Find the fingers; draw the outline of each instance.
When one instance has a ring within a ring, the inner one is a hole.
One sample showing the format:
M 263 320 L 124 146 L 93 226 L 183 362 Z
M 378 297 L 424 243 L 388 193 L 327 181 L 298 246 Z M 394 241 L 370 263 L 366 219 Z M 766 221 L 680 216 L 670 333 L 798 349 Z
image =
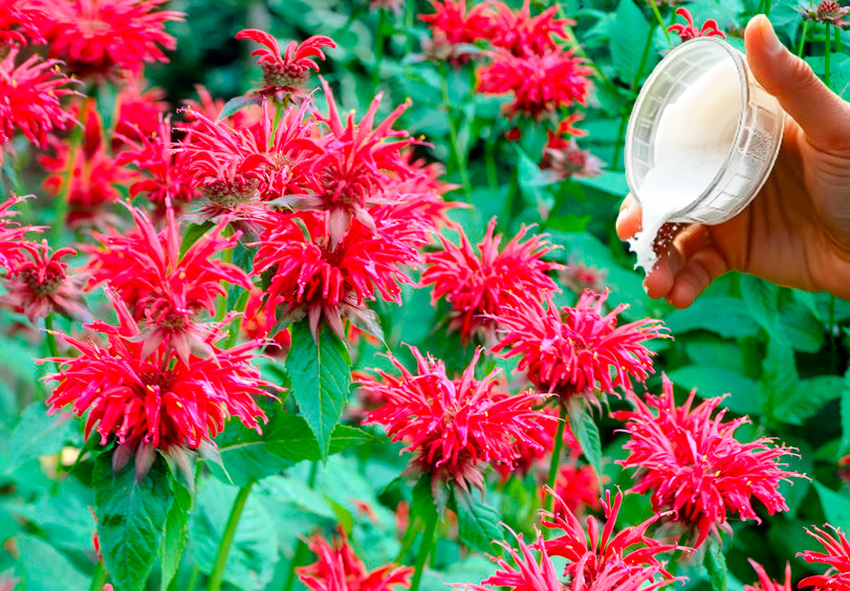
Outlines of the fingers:
M 633 237 L 641 228 L 641 223 L 642 215 L 640 207 L 636 200 L 629 193 L 622 203 L 616 223 L 616 229 L 618 237 L 622 240 L 626 240 Z
M 768 18 L 763 15 L 757 15 L 748 24 L 745 35 L 747 61 L 756 79 L 766 90 L 777 98 L 783 108 L 803 129 L 813 143 L 836 148 L 850 145 L 850 105 L 835 94 L 819 80 L 807 63 L 790 52 L 779 41 Z

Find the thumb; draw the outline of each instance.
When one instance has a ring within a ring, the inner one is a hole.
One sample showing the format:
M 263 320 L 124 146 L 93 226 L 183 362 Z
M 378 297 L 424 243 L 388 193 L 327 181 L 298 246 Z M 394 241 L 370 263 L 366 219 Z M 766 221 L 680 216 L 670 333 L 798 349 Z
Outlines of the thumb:
M 811 142 L 833 146 L 850 144 L 850 105 L 830 90 L 814 73 L 807 63 L 793 54 L 780 43 L 768 18 L 763 15 L 757 15 L 748 22 L 745 34 L 745 44 L 748 63 L 756 79 L 766 91 L 775 96 L 783 108 L 801 127 Z

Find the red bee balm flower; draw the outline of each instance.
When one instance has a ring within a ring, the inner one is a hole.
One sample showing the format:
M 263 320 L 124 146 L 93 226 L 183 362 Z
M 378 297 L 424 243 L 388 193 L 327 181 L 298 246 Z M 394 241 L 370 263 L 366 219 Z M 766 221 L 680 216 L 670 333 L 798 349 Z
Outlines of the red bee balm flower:
M 347 318 L 356 326 L 374 335 L 378 329 L 377 321 L 363 303 L 374 299 L 377 291 L 385 300 L 400 303 L 401 283 L 413 283 L 402 270 L 404 266 L 415 267 L 421 264 L 417 249 L 421 232 L 411 222 L 376 216 L 376 230 L 370 229 L 358 221 L 354 222 L 339 242 L 334 245 L 328 236 L 329 215 L 325 212 L 303 212 L 296 214 L 282 214 L 261 223 L 264 229 L 254 261 L 253 274 L 260 275 L 273 268 L 274 273 L 266 293 L 265 307 L 269 316 L 276 317 L 274 311 L 279 303 L 283 304 L 285 315 L 291 315 L 294 321 L 307 316 L 314 336 L 318 334 L 318 327 L 322 317 L 339 337 L 345 339 L 342 317 Z M 405 238 L 405 233 L 414 234 L 409 242 Z
M 74 117 L 64 111 L 60 104 L 60 97 L 78 93 L 68 87 L 73 82 L 58 70 L 57 60 L 42 60 L 38 55 L 32 55 L 19 65 L 14 65 L 20 49 L 12 47 L 0 61 L 0 146 L 11 138 L 16 128 L 22 132 L 27 139 L 43 149 L 47 144 L 47 133 L 55 128 L 65 129 L 75 122 Z
M 489 15 L 488 29 L 486 36 L 489 42 L 494 46 L 505 50 L 516 56 L 530 56 L 539 55 L 558 48 L 557 40 L 567 39 L 566 27 L 577 24 L 573 20 L 554 18 L 558 10 L 558 6 L 551 6 L 533 18 L 530 13 L 530 0 L 524 0 L 522 8 L 517 12 L 501 2 L 491 3 L 492 11 Z
M 743 591 L 792 591 L 791 580 L 791 572 L 790 563 L 786 563 L 785 574 L 785 582 L 781 583 L 771 580 L 762 566 L 752 559 L 747 559 L 757 574 L 759 580 L 755 585 L 743 585 Z
M 330 38 L 323 36 L 311 36 L 300 44 L 295 41 L 289 41 L 282 56 L 277 40 L 267 32 L 255 29 L 245 29 L 236 34 L 236 39 L 249 39 L 264 46 L 253 51 L 251 55 L 258 58 L 258 63 L 262 70 L 265 86 L 254 92 L 259 95 L 273 98 L 277 102 L 288 100 L 302 100 L 306 95 L 306 86 L 311 70 L 318 72 L 320 68 L 314 59 L 326 59 L 321 48 L 336 48 L 336 43 Z
M 836 537 L 817 527 L 812 531 L 807 529 L 807 533 L 823 545 L 825 552 L 806 551 L 797 555 L 810 563 L 822 563 L 831 567 L 826 574 L 810 576 L 799 582 L 798 587 L 813 587 L 818 591 L 845 591 L 850 588 L 850 545 L 845 535 L 835 527 L 827 525 L 834 533 Z
M 780 482 L 800 475 L 782 469 L 778 459 L 793 452 L 792 448 L 774 445 L 772 439 L 763 437 L 748 443 L 739 442 L 734 436 L 736 430 L 748 420 L 747 416 L 723 423 L 725 408 L 712 417 L 723 398 L 710 398 L 693 407 L 696 391 L 692 391 L 683 406 L 676 407 L 672 381 L 663 376 L 663 393 L 658 397 L 647 394 L 645 403 L 632 393 L 627 396 L 635 407 L 635 411 L 620 411 L 612 413 L 612 417 L 626 422 L 625 428 L 632 438 L 624 447 L 630 455 L 618 463 L 627 468 L 636 468 L 635 484 L 630 491 L 640 494 L 651 492 L 652 507 L 657 511 L 670 510 L 674 511 L 673 521 L 683 525 L 694 533 L 697 547 L 711 534 L 719 536 L 718 529 L 732 533 L 727 521 L 727 512 L 736 512 L 741 519 L 761 521 L 751 506 L 753 497 L 760 500 L 770 514 L 789 509 L 779 490 Z
M 318 558 L 317 562 L 307 566 L 298 568 L 296 572 L 307 587 L 315 591 L 388 591 L 408 588 L 413 569 L 402 566 L 387 565 L 368 571 L 363 563 L 356 555 L 348 542 L 344 531 L 340 528 L 338 538 L 331 543 L 318 535 L 313 535 L 307 546 Z
M 31 196 L 25 197 L 11 197 L 4 202 L 0 203 L 0 268 L 8 273 L 19 263 L 24 259 L 21 252 L 25 235 L 29 232 L 39 232 L 44 228 L 31 226 L 22 226 L 11 220 L 20 213 L 11 208 Z
M 176 40 L 163 29 L 167 21 L 182 21 L 184 14 L 174 11 L 155 11 L 168 0 L 41 0 L 47 16 L 42 25 L 42 31 L 50 46 L 50 56 L 64 60 L 72 72 L 81 77 L 117 76 L 123 69 L 137 78 L 145 63 L 168 61 L 159 46 L 172 50 L 176 47 Z
M 360 382 L 370 395 L 383 397 L 387 404 L 368 415 L 366 423 L 383 424 L 394 442 L 404 440 L 407 446 L 404 450 L 414 454 L 409 470 L 414 474 L 431 474 L 434 490 L 443 482 L 451 480 L 468 494 L 471 485 L 483 491 L 484 481 L 479 462 L 500 462 L 512 467 L 517 456 L 516 442 L 521 441 L 534 446 L 543 436 L 544 426 L 552 417 L 532 409 L 536 397 L 528 393 L 510 396 L 496 390 L 498 369 L 479 381 L 474 378 L 475 367 L 482 350 L 477 350 L 470 365 L 459 379 L 453 380 L 447 377 L 444 363 L 431 357 L 426 358 L 413 346 L 411 351 L 417 362 L 417 373 L 411 373 L 396 358 L 389 358 L 402 375 L 397 378 L 380 371 L 381 380 L 365 378 Z
M 114 295 L 109 295 L 118 315 L 119 326 L 108 325 L 99 320 L 85 327 L 106 336 L 107 344 L 104 348 L 91 341 L 82 342 L 66 335 L 59 335 L 78 352 L 78 356 L 44 360 L 59 363 L 59 371 L 45 378 L 58 383 L 47 402 L 50 414 L 70 404 L 78 416 L 88 413 L 85 428 L 85 438 L 95 429 L 100 435 L 103 446 L 114 433 L 119 444 L 133 450 L 142 445 L 164 450 L 176 445 L 194 449 L 220 432 L 231 415 L 239 418 L 245 426 L 261 432 L 257 419 L 266 417 L 254 400 L 253 395 L 269 395 L 264 388 L 281 389 L 260 378 L 260 372 L 251 362 L 257 342 L 251 341 L 229 349 L 219 349 L 213 344 L 223 336 L 219 329 L 207 332 L 206 341 L 215 354 L 205 359 L 191 356 L 185 361 L 178 358 L 171 347 L 161 344 L 148 355 L 142 354 L 146 344 L 140 339 L 140 331 L 125 305 Z
M 478 40 L 483 38 L 489 24 L 488 6 L 484 3 L 477 5 L 467 11 L 466 0 L 430 0 L 430 4 L 436 12 L 419 16 L 420 20 L 428 24 L 432 38 L 423 42 L 423 49 L 428 56 L 438 61 L 448 60 L 455 64 L 464 63 L 468 58 L 468 53 L 463 46 L 472 45 Z
M 658 516 L 614 534 L 614 527 L 622 501 L 622 493 L 618 492 L 612 504 L 609 492 L 602 504 L 605 512 L 605 521 L 601 534 L 598 522 L 592 517 L 588 518 L 586 531 L 572 512 L 564 504 L 559 497 L 555 496 L 558 515 L 543 512 L 543 526 L 554 531 L 561 530 L 564 535 L 546 540 L 537 532 L 537 542 L 529 546 L 524 542 L 521 535 L 514 534 L 520 547 L 518 552 L 505 543 L 500 543 L 517 566 L 511 565 L 505 558 L 490 558 L 501 568 L 480 585 L 458 584 L 453 587 L 470 591 L 491 591 L 485 585 L 492 587 L 507 587 L 513 591 L 653 591 L 669 585 L 678 580 L 670 575 L 656 557 L 659 554 L 678 548 L 674 545 L 663 545 L 646 535 L 647 529 L 657 520 Z M 568 582 L 564 583 L 560 581 L 550 555 L 567 559 L 564 575 Z M 535 551 L 541 553 L 538 560 L 534 555 Z
M 27 45 L 30 40 L 41 44 L 44 40 L 40 33 L 38 23 L 44 16 L 44 11 L 31 0 L 0 0 L 0 46 L 21 45 Z
M 8 293 L 0 298 L 0 303 L 9 305 L 17 311 L 25 313 L 30 322 L 36 323 L 38 319 L 47 317 L 52 310 L 71 318 L 83 318 L 89 314 L 82 296 L 82 288 L 89 277 L 84 274 L 75 274 L 69 278 L 66 271 L 68 264 L 62 261 L 63 257 L 77 255 L 73 248 L 61 248 L 51 253 L 46 241 L 40 244 L 27 242 L 22 244 L 21 249 L 30 255 L 30 260 L 24 260 L 12 268 L 9 275 L 10 281 L 6 288 Z
M 538 55 L 519 57 L 502 50 L 492 53 L 492 62 L 478 69 L 477 74 L 478 80 L 477 91 L 487 94 L 514 94 L 514 102 L 506 107 L 509 117 L 520 114 L 538 121 L 546 117 L 553 118 L 558 109 L 576 104 L 585 105 L 590 87 L 591 68 L 585 65 L 583 59 L 574 56 L 572 51 L 554 50 Z
M 422 275 L 421 285 L 433 285 L 432 306 L 443 297 L 452 308 L 449 331 L 459 330 L 464 344 L 476 335 L 486 344 L 494 344 L 499 317 L 505 304 L 517 293 L 528 299 L 537 301 L 560 289 L 545 272 L 563 268 L 559 264 L 541 260 L 555 248 L 540 236 L 525 237 L 529 229 L 525 227 L 506 245 L 500 249 L 502 235 L 495 235 L 496 221 L 495 217 L 489 224 L 477 254 L 462 232 L 460 245 L 456 246 L 440 235 L 444 250 L 425 255 L 426 268 Z
M 719 30 L 717 22 L 713 19 L 707 19 L 701 29 L 697 29 L 692 16 L 686 8 L 680 7 L 675 12 L 675 14 L 681 16 L 686 20 L 687 24 L 674 24 L 668 27 L 668 31 L 679 35 L 680 39 L 684 42 L 697 37 L 708 36 L 717 36 L 726 39 L 726 35 L 723 31 Z
M 621 305 L 605 315 L 603 308 L 608 296 L 607 291 L 600 295 L 585 290 L 574 308 L 566 307 L 558 308 L 548 299 L 545 306 L 516 297 L 500 318 L 505 334 L 493 350 L 507 357 L 520 356 L 518 370 L 527 372 L 528 378 L 541 392 L 556 393 L 565 403 L 574 393 L 597 401 L 593 393 L 615 394 L 617 388 L 627 391 L 632 390 L 632 380 L 643 382 L 653 370 L 652 361 L 653 353 L 643 344 L 651 338 L 667 338 L 666 329 L 659 320 L 647 319 L 617 326 L 617 317 L 627 306 Z
M 107 281 L 134 310 L 136 318 L 146 318 L 146 331 L 140 338 L 147 340 L 141 354 L 146 357 L 163 343 L 173 347 L 183 362 L 187 362 L 191 354 L 208 358 L 213 352 L 206 338 L 209 327 L 198 322 L 202 312 L 214 315 L 216 299 L 227 294 L 222 282 L 232 283 L 248 289 L 252 287 L 249 277 L 239 267 L 213 258 L 215 254 L 235 246 L 238 237 L 220 238 L 223 226 L 219 226 L 203 235 L 181 255 L 180 250 L 181 241 L 172 210 L 168 211 L 166 229 L 161 233 L 157 233 L 149 217 L 140 210 L 129 207 L 138 230 L 129 234 L 94 235 L 102 246 L 98 249 L 88 249 L 93 256 L 89 268 L 95 282 Z

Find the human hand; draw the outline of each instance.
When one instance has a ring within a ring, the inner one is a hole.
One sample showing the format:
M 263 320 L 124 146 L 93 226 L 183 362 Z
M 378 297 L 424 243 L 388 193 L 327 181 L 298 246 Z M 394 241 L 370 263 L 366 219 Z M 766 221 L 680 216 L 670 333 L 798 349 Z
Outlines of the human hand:
M 775 167 L 761 191 L 747 208 L 732 220 L 716 225 L 691 224 L 677 234 L 669 253 L 662 256 L 643 284 L 651 298 L 664 298 L 676 308 L 687 308 L 717 277 L 733 270 L 754 275 L 780 285 L 811 291 L 823 291 L 850 300 L 850 105 L 827 88 L 816 76 L 808 65 L 781 45 L 768 19 L 760 15 L 750 20 L 745 33 L 746 57 L 754 76 L 765 89 L 776 97 L 788 115 L 782 144 Z M 623 203 L 617 222 L 617 235 L 624 240 L 633 236 L 641 229 L 641 211 L 636 201 L 629 195 Z

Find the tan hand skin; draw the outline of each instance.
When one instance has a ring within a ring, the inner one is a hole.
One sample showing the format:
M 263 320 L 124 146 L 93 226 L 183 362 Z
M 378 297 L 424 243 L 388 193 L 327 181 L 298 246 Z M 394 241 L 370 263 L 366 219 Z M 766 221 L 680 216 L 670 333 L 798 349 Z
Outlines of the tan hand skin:
M 746 210 L 728 222 L 712 226 L 697 224 L 689 226 L 676 237 L 672 253 L 662 258 L 643 283 L 651 298 L 664 298 L 676 308 L 686 308 L 718 277 L 733 270 L 754 275 L 780 285 L 815 292 L 825 292 L 850 300 L 850 104 L 828 89 L 816 76 L 808 65 L 781 45 L 768 19 L 760 14 L 750 21 L 745 32 L 745 43 L 748 62 L 758 82 L 778 99 L 787 114 L 784 138 L 775 167 L 763 188 Z M 617 233 L 623 241 L 640 230 L 641 210 L 635 200 L 629 195 L 623 203 L 617 222 Z

